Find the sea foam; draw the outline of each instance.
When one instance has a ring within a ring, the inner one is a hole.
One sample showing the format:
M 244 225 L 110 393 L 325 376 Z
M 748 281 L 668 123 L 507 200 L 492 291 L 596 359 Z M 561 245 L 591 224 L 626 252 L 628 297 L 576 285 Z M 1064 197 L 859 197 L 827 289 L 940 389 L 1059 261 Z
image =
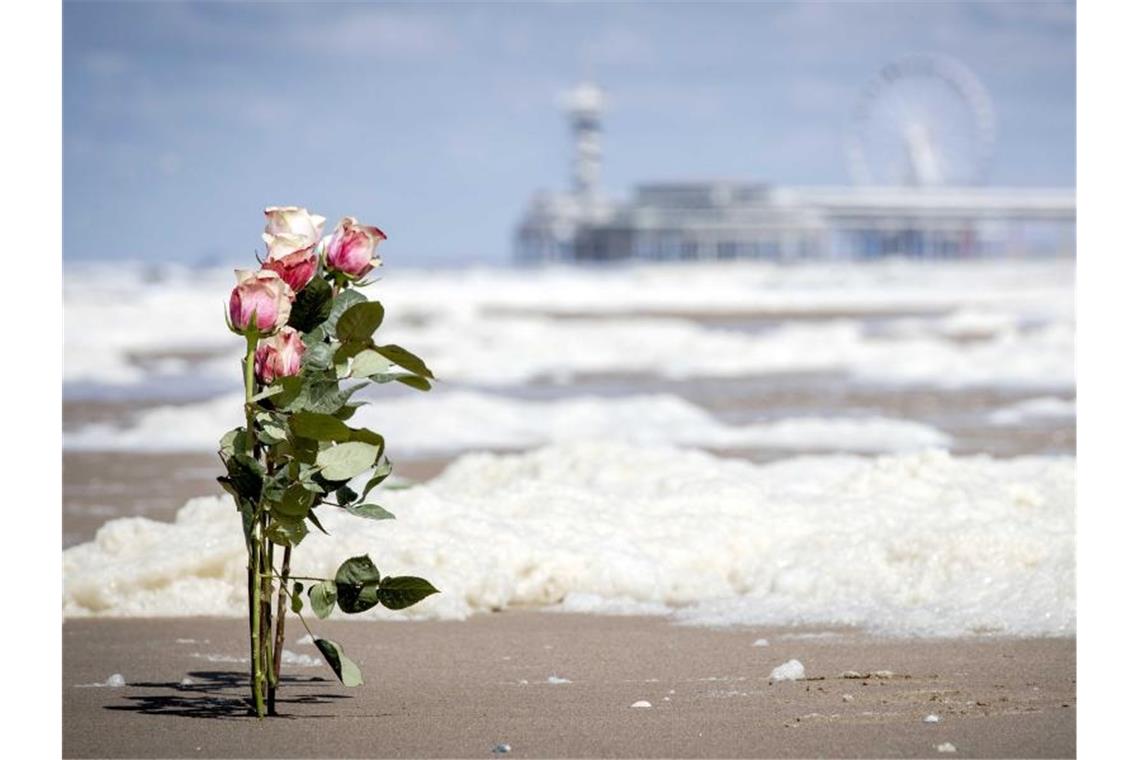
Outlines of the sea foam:
M 1011 386 L 1066 390 L 1073 385 L 1072 262 L 899 262 L 853 266 L 831 262 L 790 267 L 761 264 L 522 270 L 493 269 L 389 272 L 369 292 L 386 304 L 384 339 L 415 348 L 446 382 L 503 386 L 601 373 L 636 373 L 668 378 L 741 377 L 793 372 L 837 372 L 868 383 L 946 387 Z M 223 305 L 233 282 L 231 271 L 170 267 L 155 271 L 129 266 L 73 266 L 65 274 L 65 392 L 73 394 L 86 385 L 103 393 L 156 383 L 192 396 L 234 379 L 242 342 L 222 325 Z M 753 330 L 732 328 L 734 318 L 749 314 Z
M 363 617 L 458 619 L 495 608 L 556 605 L 565 599 L 584 612 L 593 598 L 602 611 L 610 600 L 669 608 L 677 621 L 699 624 L 847 624 L 886 634 L 939 636 L 978 633 L 1070 635 L 1075 631 L 1074 548 L 1074 461 L 1071 457 L 957 458 L 940 451 L 866 458 L 851 456 L 800 457 L 762 466 L 669 447 L 637 447 L 618 443 L 578 442 L 512 455 L 465 455 L 429 484 L 377 495 L 398 520 L 370 523 L 327 508 L 321 518 L 332 537 L 313 532 L 293 559 L 296 574 L 330 577 L 343 557 L 368 552 L 386 574 L 417 574 L 431 579 L 442 592 L 401 614 L 375 608 Z M 237 514 L 227 498 L 190 500 L 172 524 L 130 517 L 106 523 L 93 541 L 64 551 L 64 611 L 67 616 L 244 615 L 246 570 Z
M 605 438 L 635 443 L 670 444 L 714 448 L 865 452 L 892 452 L 949 447 L 952 438 L 933 427 L 913 421 L 879 417 L 799 417 L 736 425 L 723 422 L 697 405 L 669 394 L 636 395 L 615 397 L 578 396 L 551 400 L 526 400 L 473 391 L 455 391 L 425 395 L 409 393 L 360 408 L 349 423 L 382 430 L 403 455 L 437 455 L 466 450 L 528 448 L 548 443 Z M 242 424 L 240 395 L 228 395 L 211 401 L 147 409 L 125 425 L 95 424 L 64 435 L 65 448 L 102 450 L 185 451 L 215 449 L 220 432 Z

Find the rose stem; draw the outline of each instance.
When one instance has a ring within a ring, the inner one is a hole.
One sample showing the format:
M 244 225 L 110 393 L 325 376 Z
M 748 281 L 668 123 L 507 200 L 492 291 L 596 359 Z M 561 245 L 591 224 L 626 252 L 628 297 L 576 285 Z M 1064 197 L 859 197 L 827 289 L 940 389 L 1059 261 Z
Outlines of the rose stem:
M 283 642 L 284 642 L 286 614 L 285 608 L 292 547 L 287 545 L 283 552 L 278 594 L 276 638 L 274 648 L 272 687 L 270 693 L 270 712 L 274 713 L 275 704 L 276 688 L 280 681 L 280 676 Z
M 272 562 L 272 545 L 268 538 L 268 515 L 264 514 L 262 518 L 262 552 L 264 569 L 261 578 L 261 618 L 260 622 L 263 688 L 267 698 L 270 691 L 271 667 L 272 655 L 271 648 L 270 633 L 272 622 L 271 614 L 272 610 L 271 603 L 272 588 L 271 584 Z
M 251 531 L 247 539 L 249 547 L 249 562 L 250 592 L 249 596 L 251 648 L 250 664 L 251 672 L 251 687 L 255 711 L 259 718 L 263 717 L 265 712 L 261 686 L 262 679 L 260 642 L 261 576 L 263 572 L 261 545 L 257 529 L 261 519 L 255 517 L 255 521 L 251 524 Z M 256 334 L 249 334 L 247 338 L 247 349 L 244 365 L 245 407 L 248 435 L 252 456 L 258 456 L 252 410 L 250 406 L 254 391 L 254 359 L 258 340 Z

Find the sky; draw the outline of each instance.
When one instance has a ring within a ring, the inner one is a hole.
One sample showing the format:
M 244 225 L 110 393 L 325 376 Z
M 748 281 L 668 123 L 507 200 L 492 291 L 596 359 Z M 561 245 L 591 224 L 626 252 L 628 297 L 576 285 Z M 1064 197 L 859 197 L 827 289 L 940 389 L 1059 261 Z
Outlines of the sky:
M 886 63 L 913 52 L 953 56 L 974 72 L 990 93 L 998 123 L 990 184 L 1072 187 L 1075 181 L 1075 12 L 1072 3 L 1017 2 L 583 3 L 75 2 L 64 3 L 64 260 L 130 259 L 218 264 L 245 263 L 259 247 L 266 205 L 303 205 L 331 220 L 348 214 L 386 230 L 382 254 L 390 267 L 507 262 L 513 227 L 534 190 L 561 190 L 569 185 L 570 141 L 558 94 L 589 77 L 606 91 L 602 176 L 605 193 L 619 198 L 644 181 L 723 179 L 803 185 L 850 183 L 842 139 L 861 92 Z

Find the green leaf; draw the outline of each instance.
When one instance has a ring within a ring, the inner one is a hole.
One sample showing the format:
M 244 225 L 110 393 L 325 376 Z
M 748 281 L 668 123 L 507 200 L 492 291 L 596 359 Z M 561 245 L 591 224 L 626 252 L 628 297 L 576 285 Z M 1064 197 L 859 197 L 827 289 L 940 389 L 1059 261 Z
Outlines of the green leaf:
M 260 499 L 262 488 L 263 469 L 260 463 L 245 453 L 236 453 L 226 461 L 227 471 L 227 477 L 218 479 L 229 485 L 234 493 L 242 498 L 247 499 L 255 503 Z
M 336 573 L 337 604 L 346 613 L 355 614 L 374 607 L 379 601 L 377 592 L 380 579 L 379 571 L 366 554 L 344 561 Z
M 432 386 L 427 379 L 414 375 L 402 375 L 395 378 L 396 381 L 418 390 L 423 391 L 430 391 Z
M 393 363 L 419 376 L 434 379 L 432 372 L 419 357 L 398 345 L 390 344 L 382 346 L 378 346 L 373 349 L 387 358 Z
M 310 510 L 310 511 L 307 517 L 313 524 L 316 527 L 323 533 L 326 535 L 330 535 L 327 530 L 323 528 L 323 527 L 317 518 L 314 510 Z
M 315 472 L 319 470 L 315 464 L 315 460 L 319 449 L 319 442 L 313 439 L 301 438 L 295 438 L 287 445 L 291 446 L 291 453 L 295 460 Z M 303 482 L 312 476 L 306 476 L 303 471 L 299 476 Z
M 346 481 L 363 472 L 374 465 L 381 451 L 378 445 L 357 441 L 348 441 L 317 452 L 316 463 L 321 469 L 322 476 L 331 481 Z
M 289 315 L 288 325 L 303 333 L 307 332 L 317 327 L 327 319 L 330 315 L 333 304 L 333 298 L 331 286 L 321 277 L 314 276 L 305 287 L 297 293 Z
M 390 371 L 369 375 L 370 380 L 378 384 L 383 384 L 396 381 L 422 391 L 431 391 L 431 384 L 427 379 L 406 371 Z
M 384 607 L 394 610 L 404 609 L 439 591 L 431 583 L 424 579 L 411 576 L 402 576 L 398 577 L 385 577 L 379 584 L 379 601 Z
M 270 541 L 280 546 L 294 546 L 300 543 L 307 534 L 308 530 L 303 519 L 275 518 L 267 526 L 266 534 Z
M 222 456 L 223 460 L 227 460 L 233 456 L 235 452 L 245 452 L 249 450 L 247 430 L 243 427 L 239 427 L 231 430 L 224 434 L 219 442 L 219 452 Z
M 330 343 L 318 342 L 308 346 L 302 360 L 303 366 L 319 370 L 327 370 L 332 366 L 334 350 Z
M 350 372 L 343 372 L 347 367 L 348 360 L 365 351 L 371 344 L 371 338 L 361 340 L 349 339 L 344 341 L 335 352 L 333 356 L 333 361 L 337 366 L 337 375 L 342 378 L 350 376 Z
M 343 421 L 350 419 L 360 407 L 367 405 L 367 402 L 360 402 L 358 403 L 347 403 L 332 415 Z
M 281 516 L 295 520 L 303 520 L 310 510 L 314 494 L 305 487 L 303 483 L 297 482 L 290 485 L 284 492 L 279 502 L 274 507 L 272 511 L 275 516 Z
M 376 445 L 382 454 L 385 446 L 385 441 L 383 436 L 367 428 L 360 428 L 356 429 L 352 429 L 350 435 L 350 440 Z
M 380 575 L 378 570 L 367 554 L 356 556 L 344 561 L 337 570 L 335 577 L 337 584 L 357 585 L 376 584 L 380 582 Z
M 337 588 L 335 583 L 331 581 L 324 581 L 310 586 L 308 593 L 311 607 L 315 615 L 321 619 L 327 618 L 335 606 L 337 599 Z
M 302 594 L 303 588 L 303 584 L 298 581 L 294 581 L 292 588 L 291 599 L 290 603 L 292 612 L 299 615 L 303 609 L 303 598 Z
M 373 301 L 365 301 L 350 306 L 340 317 L 336 324 L 336 336 L 342 341 L 368 341 L 384 319 L 384 308 L 380 303 Z
M 347 512 L 355 516 L 376 520 L 395 519 L 394 515 L 379 505 L 369 503 L 353 505 L 351 504 L 344 506 Z
M 271 445 L 284 441 L 287 437 L 287 432 L 281 419 L 276 415 L 262 411 L 255 413 L 255 418 L 258 427 L 257 432 L 257 436 L 260 441 Z
M 278 379 L 282 389 L 281 393 L 275 398 L 274 403 L 279 409 L 291 410 L 296 404 L 306 387 L 304 379 L 301 375 L 294 375 Z
M 289 421 L 289 427 L 293 434 L 298 437 L 322 441 L 345 441 L 350 439 L 351 432 L 348 426 L 332 415 L 306 411 L 302 411 L 291 414 Z
M 341 389 L 337 380 L 327 379 L 318 379 L 305 383 L 300 389 L 297 394 L 284 409 L 289 412 L 308 411 L 331 415 L 338 411 L 349 399 L 354 393 L 367 385 L 367 383 L 360 383 Z
M 335 334 L 336 326 L 339 320 L 348 308 L 356 304 L 366 302 L 367 298 L 356 290 L 349 289 L 343 291 L 333 299 L 332 306 L 329 316 L 322 326 L 329 335 Z
M 387 371 L 390 366 L 389 360 L 374 350 L 369 349 L 358 352 L 352 360 L 351 376 L 361 378 L 383 373 Z
M 266 388 L 249 399 L 250 403 L 259 401 L 274 396 L 283 392 L 283 385 L 275 384 Z
M 341 645 L 333 641 L 325 639 L 315 639 L 314 643 L 318 648 L 343 685 L 347 687 L 355 687 L 363 684 L 363 679 L 359 667 L 346 656 Z
M 361 495 L 361 498 L 366 498 L 370 491 L 386 479 L 392 473 L 393 469 L 390 461 L 385 457 L 375 469 L 372 477 L 366 485 Z

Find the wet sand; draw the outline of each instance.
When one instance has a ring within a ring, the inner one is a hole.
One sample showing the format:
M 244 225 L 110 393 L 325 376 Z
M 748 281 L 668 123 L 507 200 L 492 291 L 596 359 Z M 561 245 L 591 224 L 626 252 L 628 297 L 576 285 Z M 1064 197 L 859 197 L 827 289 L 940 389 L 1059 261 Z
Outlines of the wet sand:
M 744 628 L 719 630 L 677 626 L 659 618 L 608 617 L 512 611 L 458 622 L 373 622 L 317 621 L 317 633 L 339 641 L 364 670 L 365 686 L 343 689 L 325 667 L 285 667 L 289 680 L 280 693 L 281 717 L 260 722 L 248 716 L 245 679 L 243 622 L 237 619 L 69 620 L 63 626 L 63 748 L 65 757 L 490 757 L 496 743 L 510 744 L 510 757 L 1073 757 L 1075 753 L 1075 642 L 1071 639 L 894 640 L 852 633 L 807 637 L 787 629 Z M 810 680 L 769 683 L 772 668 L 794 657 L 802 662 Z M 304 632 L 291 618 L 286 648 L 317 657 L 314 646 L 295 643 Z M 127 684 L 118 688 L 80 686 L 104 681 L 119 672 Z M 892 670 L 892 677 L 848 678 L 842 673 Z M 650 708 L 631 708 L 640 699 L 652 703 Z M 770 646 L 751 645 L 762 636 Z

